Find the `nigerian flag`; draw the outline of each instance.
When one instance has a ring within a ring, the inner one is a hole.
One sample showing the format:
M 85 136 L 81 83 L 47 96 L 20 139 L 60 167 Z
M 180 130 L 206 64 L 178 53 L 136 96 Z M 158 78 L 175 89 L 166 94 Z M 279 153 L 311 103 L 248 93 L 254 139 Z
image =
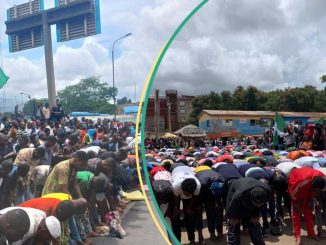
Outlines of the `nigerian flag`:
M 283 118 L 276 112 L 275 117 L 274 129 L 273 140 L 273 145 L 278 145 L 278 136 L 281 134 L 279 133 L 283 133 L 283 132 L 286 127 L 286 124 Z
M 322 117 L 319 119 L 318 119 L 316 123 L 318 123 L 323 125 L 324 123 L 324 118 Z
M 9 78 L 10 77 L 6 76 L 2 69 L 0 67 L 0 89 L 6 84 Z

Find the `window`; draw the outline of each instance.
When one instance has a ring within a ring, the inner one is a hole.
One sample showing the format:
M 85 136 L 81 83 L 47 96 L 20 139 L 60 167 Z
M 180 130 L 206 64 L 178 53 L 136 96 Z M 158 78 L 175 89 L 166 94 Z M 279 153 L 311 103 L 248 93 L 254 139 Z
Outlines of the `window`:
M 206 127 L 209 128 L 210 126 L 210 120 L 207 120 L 206 123 Z
M 180 106 L 184 106 L 185 104 L 185 102 L 184 101 L 180 101 L 179 104 Z
M 231 119 L 225 119 L 224 122 L 224 126 L 228 126 L 228 127 L 232 126 L 232 124 L 233 120 Z
M 295 120 L 294 123 L 296 125 L 303 125 L 303 124 L 302 120 Z
M 185 114 L 185 110 L 183 109 L 182 108 L 179 112 L 182 114 Z
M 267 127 L 265 128 L 273 126 L 274 122 L 273 124 L 273 119 L 267 118 L 262 118 L 259 123 L 260 126 L 263 127 Z
M 251 119 L 250 122 L 250 126 L 256 126 L 257 125 L 257 121 L 255 119 Z

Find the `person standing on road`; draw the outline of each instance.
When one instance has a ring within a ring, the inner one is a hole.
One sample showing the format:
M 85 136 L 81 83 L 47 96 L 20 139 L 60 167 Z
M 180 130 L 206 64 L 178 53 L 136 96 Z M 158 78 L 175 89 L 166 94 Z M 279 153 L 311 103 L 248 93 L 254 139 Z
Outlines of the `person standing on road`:
M 226 215 L 228 219 L 228 230 L 227 239 L 228 245 L 241 245 L 240 230 L 240 222 L 248 222 L 248 230 L 251 240 L 254 245 L 265 245 L 262 234 L 261 230 L 261 226 L 259 222 L 259 217 L 262 209 L 269 199 L 271 194 L 271 188 L 266 184 L 261 181 L 249 177 L 246 177 L 234 180 L 229 189 L 227 198 L 226 207 Z
M 313 201 L 316 197 L 319 190 L 324 190 L 326 183 L 325 176 L 322 172 L 309 168 L 303 167 L 305 168 L 299 168 L 294 170 L 290 173 L 288 183 L 289 193 L 292 205 L 292 217 L 293 227 L 295 239 L 295 244 L 300 245 L 301 243 L 300 223 L 301 213 L 305 214 L 304 215 L 305 222 L 307 226 L 308 237 L 315 240 L 317 239 L 314 228 L 313 209 Z
M 195 244 L 195 228 L 197 228 L 199 239 L 199 244 L 204 244 L 204 240 L 203 236 L 202 231 L 203 226 L 201 218 L 201 208 L 198 196 L 200 193 L 201 185 L 199 181 L 195 176 L 193 169 L 187 166 L 180 166 L 175 168 L 172 172 L 172 184 L 173 192 L 175 196 L 174 219 L 178 219 L 180 216 L 180 203 L 182 199 L 184 217 L 187 231 L 188 239 L 191 245 Z

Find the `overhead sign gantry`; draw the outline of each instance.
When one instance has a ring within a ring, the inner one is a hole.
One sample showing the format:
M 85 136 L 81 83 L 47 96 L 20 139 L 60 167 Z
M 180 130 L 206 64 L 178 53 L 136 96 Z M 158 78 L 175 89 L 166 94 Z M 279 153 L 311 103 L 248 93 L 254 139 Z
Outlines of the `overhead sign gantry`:
M 17 52 L 42 46 L 44 46 L 48 90 L 48 97 L 50 106 L 56 105 L 56 95 L 52 45 L 51 25 L 56 25 L 57 35 L 57 42 L 63 42 L 98 34 L 101 32 L 100 15 L 100 9 L 99 0 L 55 0 L 55 7 L 50 9 L 44 10 L 44 4 L 43 0 L 31 0 L 27 3 L 15 6 L 7 10 L 6 33 L 9 37 L 9 52 Z

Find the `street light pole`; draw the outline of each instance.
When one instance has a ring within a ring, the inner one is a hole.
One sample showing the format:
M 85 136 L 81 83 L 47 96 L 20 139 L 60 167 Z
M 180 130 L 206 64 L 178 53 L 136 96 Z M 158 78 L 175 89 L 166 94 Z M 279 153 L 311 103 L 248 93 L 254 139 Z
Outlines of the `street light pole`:
M 112 66 L 113 82 L 113 93 L 114 109 L 114 120 L 116 120 L 116 101 L 115 86 L 114 65 L 114 48 L 117 41 L 118 43 L 118 41 L 131 35 L 133 33 L 129 33 L 115 40 L 112 47 Z

